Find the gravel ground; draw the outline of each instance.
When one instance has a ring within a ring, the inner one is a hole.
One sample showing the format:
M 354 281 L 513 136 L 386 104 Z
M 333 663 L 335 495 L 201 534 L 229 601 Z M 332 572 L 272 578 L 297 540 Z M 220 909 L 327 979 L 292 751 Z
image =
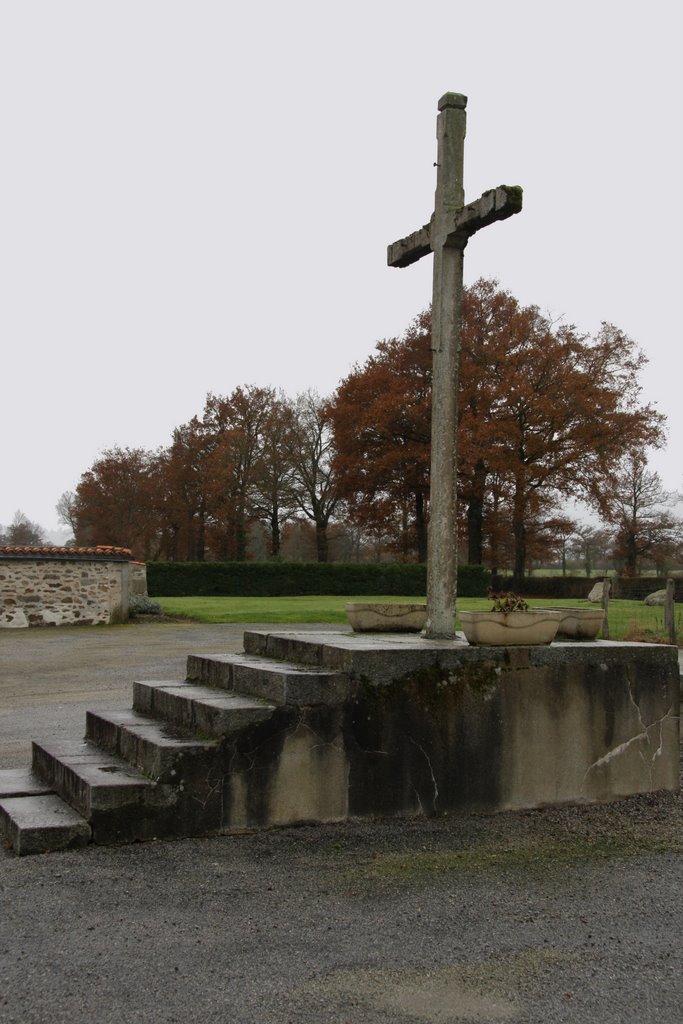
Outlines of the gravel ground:
M 281 830 L 247 835 L 87 850 L 21 859 L 0 853 L 0 1019 L 3 1024 L 169 1022 L 197 1019 L 208 1024 L 317 1024 L 449 1022 L 680 1022 L 683 1016 L 683 908 L 683 808 L 679 794 L 658 794 L 600 806 L 558 808 L 498 815 L 369 822 Z M 154 678 L 162 666 L 180 679 L 185 653 L 238 648 L 242 628 L 144 626 L 108 632 L 106 655 L 91 632 L 51 631 L 48 637 L 0 637 L 2 664 L 0 757 L 16 766 L 30 708 L 46 725 L 50 704 L 67 709 L 60 728 L 71 730 L 71 713 L 98 703 L 127 699 L 132 678 Z M 18 747 L 11 753 L 14 721 L 18 722 Z M 60 705 L 62 690 L 74 698 Z

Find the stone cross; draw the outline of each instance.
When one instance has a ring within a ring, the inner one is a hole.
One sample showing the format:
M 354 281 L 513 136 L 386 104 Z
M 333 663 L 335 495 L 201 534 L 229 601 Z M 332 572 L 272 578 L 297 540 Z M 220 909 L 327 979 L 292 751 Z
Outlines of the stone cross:
M 438 151 L 435 208 L 430 222 L 419 230 L 388 247 L 388 265 L 403 268 L 433 251 L 432 340 L 433 360 L 430 499 L 430 520 L 428 542 L 427 602 L 426 637 L 452 639 L 455 635 L 455 603 L 457 579 L 457 478 L 457 401 L 461 329 L 464 250 L 470 237 L 481 228 L 519 212 L 522 206 L 522 188 L 502 186 L 484 193 L 477 201 L 464 206 L 463 165 L 467 97 L 456 93 L 447 93 L 439 100 L 437 124 Z

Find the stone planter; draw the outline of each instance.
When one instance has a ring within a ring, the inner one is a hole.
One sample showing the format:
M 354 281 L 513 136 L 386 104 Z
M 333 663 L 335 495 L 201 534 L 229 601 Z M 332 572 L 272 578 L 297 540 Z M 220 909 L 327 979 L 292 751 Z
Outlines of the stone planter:
M 539 645 L 551 643 L 555 637 L 562 615 L 560 611 L 548 611 L 544 609 L 529 609 L 531 610 L 510 612 L 464 611 L 460 612 L 461 627 L 469 643 L 475 645 L 509 646 L 518 645 Z
M 561 617 L 557 632 L 557 638 L 595 640 L 603 622 L 603 608 L 558 608 L 544 610 L 560 612 Z
M 354 632 L 420 632 L 424 627 L 426 620 L 426 603 L 409 604 L 368 602 L 364 603 L 346 603 L 345 608 L 350 623 Z

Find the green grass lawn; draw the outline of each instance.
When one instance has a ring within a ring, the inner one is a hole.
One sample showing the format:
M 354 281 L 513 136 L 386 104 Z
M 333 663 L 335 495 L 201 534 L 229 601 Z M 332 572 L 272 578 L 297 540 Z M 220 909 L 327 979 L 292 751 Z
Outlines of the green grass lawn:
M 191 618 L 205 623 L 248 623 L 281 624 L 310 623 L 337 624 L 348 623 L 344 607 L 346 603 L 358 601 L 419 602 L 425 599 L 417 597 L 346 597 L 322 596 L 283 597 L 154 597 L 166 614 Z
M 296 597 L 155 597 L 165 614 L 186 617 L 196 621 L 211 623 L 295 624 L 300 623 L 346 624 L 345 603 L 357 601 L 399 602 L 416 603 L 425 598 L 396 596 L 386 597 L 322 596 Z M 616 600 L 610 602 L 609 611 L 610 639 L 664 639 L 663 609 L 646 607 L 642 602 Z M 530 602 L 534 607 L 596 607 L 585 600 L 533 598 Z M 492 606 L 489 598 L 459 598 L 458 610 L 487 610 Z M 676 623 L 678 637 L 683 639 L 683 613 L 677 609 Z M 456 617 L 456 629 L 461 627 Z

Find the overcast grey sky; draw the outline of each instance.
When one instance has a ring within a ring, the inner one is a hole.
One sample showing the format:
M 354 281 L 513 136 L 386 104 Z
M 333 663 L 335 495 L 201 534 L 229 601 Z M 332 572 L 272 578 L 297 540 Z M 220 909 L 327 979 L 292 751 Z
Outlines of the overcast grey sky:
M 638 342 L 650 359 L 642 394 L 669 417 L 669 447 L 651 461 L 669 488 L 683 488 L 683 349 L 681 345 L 683 10 L 680 0 L 576 0 L 572 3 L 414 0 L 216 2 L 212 0 L 0 0 L 0 246 L 1 428 L 0 523 L 7 524 L 18 508 L 48 529 L 57 527 L 55 504 L 107 446 L 165 446 L 173 428 L 201 412 L 207 391 L 225 394 L 240 384 L 272 385 L 292 395 L 311 387 L 328 394 L 380 338 L 400 334 L 431 299 L 431 259 L 400 271 L 386 268 L 386 245 L 425 223 L 433 204 L 436 101 L 447 90 L 469 96 L 465 167 L 466 199 L 500 183 L 524 186 L 523 214 L 478 234 L 465 253 L 465 282 L 491 275 L 520 299 L 591 332 L 612 321 Z

